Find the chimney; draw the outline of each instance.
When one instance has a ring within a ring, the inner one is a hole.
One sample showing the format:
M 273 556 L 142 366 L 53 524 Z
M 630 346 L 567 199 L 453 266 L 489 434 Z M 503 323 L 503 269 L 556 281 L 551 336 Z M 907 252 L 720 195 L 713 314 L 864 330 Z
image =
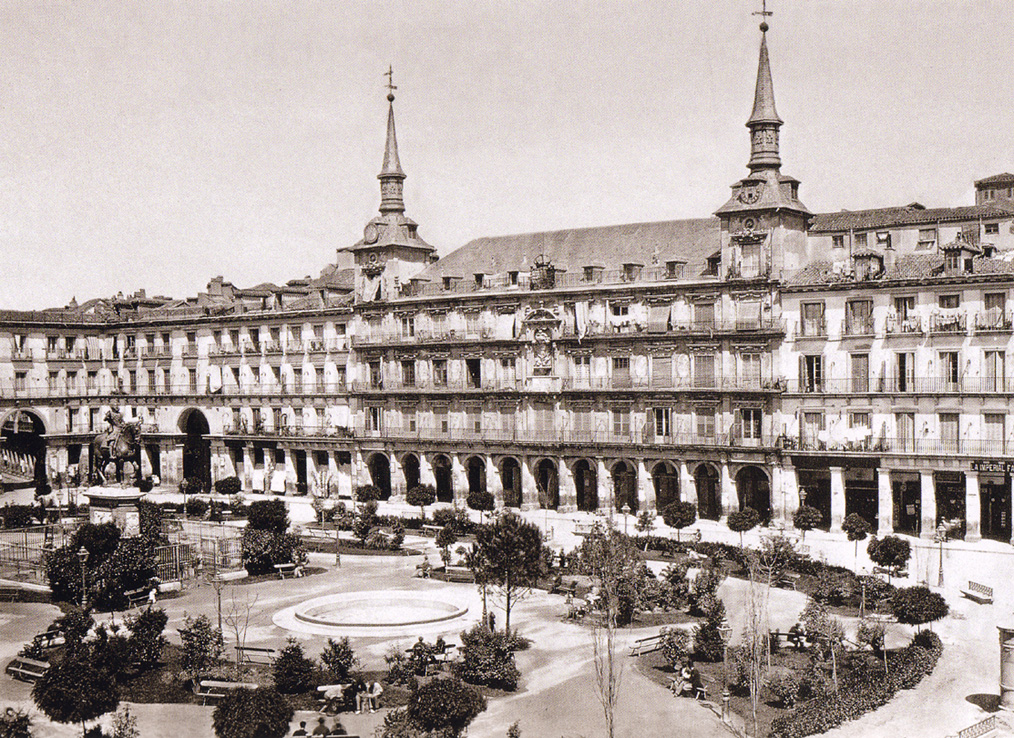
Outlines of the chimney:
M 896 257 L 896 251 L 893 246 L 891 240 L 888 240 L 885 246 L 883 256 L 884 264 L 884 271 L 886 276 L 890 277 L 895 269 Z
M 212 278 L 207 287 L 207 291 L 209 295 L 219 297 L 223 295 L 223 276 L 219 275 Z

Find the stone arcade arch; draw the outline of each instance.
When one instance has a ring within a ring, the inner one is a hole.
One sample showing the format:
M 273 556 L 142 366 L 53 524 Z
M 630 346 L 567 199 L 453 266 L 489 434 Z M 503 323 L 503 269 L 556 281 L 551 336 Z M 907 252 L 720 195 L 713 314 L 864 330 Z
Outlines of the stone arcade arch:
M 573 472 L 576 494 L 576 501 L 578 510 L 592 512 L 596 511 L 598 507 L 597 478 L 595 463 L 586 459 L 580 459 L 574 465 Z
M 679 482 L 678 471 L 674 465 L 663 460 L 654 466 L 652 476 L 656 499 L 656 508 L 659 512 L 674 502 L 679 501 Z
M 475 456 L 470 456 L 466 463 L 466 472 L 468 483 L 468 492 L 485 491 L 487 487 L 486 472 L 486 466 L 485 462 L 481 457 Z
M 512 508 L 520 508 L 523 502 L 521 469 L 518 460 L 512 457 L 504 457 L 500 463 L 500 469 L 501 477 L 504 493 L 504 506 Z
M 432 463 L 435 480 L 436 494 L 436 498 L 438 502 L 442 502 L 453 503 L 452 463 L 449 457 L 442 454 L 437 454 L 433 459 Z
M 46 446 L 45 436 L 46 427 L 42 416 L 34 410 L 23 408 L 10 411 L 0 422 L 0 451 L 7 452 L 3 455 L 10 465 L 10 471 L 18 476 L 31 477 L 37 482 L 46 480 L 45 452 Z
M 211 490 L 211 447 L 209 435 L 210 431 L 208 420 L 201 410 L 194 408 L 189 408 L 182 413 L 179 420 L 179 428 L 185 435 L 182 453 L 183 479 L 196 478 L 200 481 L 202 490 L 207 491 Z
M 420 465 L 419 458 L 414 454 L 408 453 L 403 456 L 401 463 L 406 483 L 406 491 L 412 489 L 420 484 Z
M 758 467 L 750 465 L 740 469 L 736 476 L 736 483 L 740 509 L 750 507 L 757 511 L 763 524 L 770 520 L 772 512 L 771 507 L 770 484 L 766 471 Z
M 379 452 L 375 452 L 369 457 L 367 464 L 372 484 L 380 490 L 380 497 L 383 501 L 389 499 L 391 495 L 391 481 L 390 462 L 387 456 Z
M 626 460 L 619 460 L 614 464 L 611 474 L 613 483 L 615 504 L 618 511 L 622 509 L 624 504 L 629 505 L 630 511 L 636 514 L 638 510 L 637 475 L 634 466 Z
M 545 509 L 557 509 L 559 504 L 559 479 L 558 468 L 553 460 L 544 458 L 536 464 L 535 473 L 536 485 L 538 492 L 538 499 L 540 506 Z
M 694 478 L 697 496 L 698 516 L 703 519 L 718 520 L 722 513 L 720 497 L 719 474 L 712 464 L 700 463 L 694 471 Z

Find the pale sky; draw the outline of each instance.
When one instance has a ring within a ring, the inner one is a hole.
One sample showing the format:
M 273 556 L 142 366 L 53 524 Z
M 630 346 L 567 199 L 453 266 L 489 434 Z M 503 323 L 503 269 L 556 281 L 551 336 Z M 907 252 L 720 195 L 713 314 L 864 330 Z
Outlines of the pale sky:
M 554 0 L 256 1 L 0 0 L 0 308 L 38 308 L 143 288 L 150 294 L 194 295 L 217 273 L 240 286 L 318 274 L 377 212 L 386 109 L 383 72 L 393 64 L 397 89 L 396 114 L 407 211 L 441 255 L 483 235 L 708 216 L 727 199 L 729 186 L 746 173 L 747 133 L 759 42 L 757 0 Z M 783 172 L 802 180 L 801 198 L 813 212 L 907 204 L 954 206 L 973 202 L 973 180 L 1014 168 L 1014 85 L 1009 48 L 1014 29 L 1014 4 L 1006 0 L 771 0 L 769 43 L 782 137 Z

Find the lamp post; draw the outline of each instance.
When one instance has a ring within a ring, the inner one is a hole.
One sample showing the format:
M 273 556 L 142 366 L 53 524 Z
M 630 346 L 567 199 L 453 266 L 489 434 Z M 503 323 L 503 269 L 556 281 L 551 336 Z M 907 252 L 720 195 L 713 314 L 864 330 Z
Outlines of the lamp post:
M 938 587 L 944 587 L 943 552 L 943 544 L 947 538 L 948 528 L 942 520 L 937 527 L 934 536 L 934 542 L 938 543 L 939 547 L 939 564 Z
M 725 618 L 722 623 L 718 628 L 719 633 L 723 643 L 723 680 L 722 703 L 722 719 L 724 723 L 728 720 L 730 696 L 728 687 L 727 670 L 727 655 L 728 643 L 731 637 L 732 627 Z
M 83 545 L 78 550 L 77 555 L 80 563 L 81 575 L 81 606 L 84 610 L 85 602 L 86 585 L 85 568 L 85 563 L 88 556 L 88 551 Z
M 630 505 L 625 502 L 621 509 L 624 516 L 624 535 L 627 536 L 627 517 L 631 511 Z

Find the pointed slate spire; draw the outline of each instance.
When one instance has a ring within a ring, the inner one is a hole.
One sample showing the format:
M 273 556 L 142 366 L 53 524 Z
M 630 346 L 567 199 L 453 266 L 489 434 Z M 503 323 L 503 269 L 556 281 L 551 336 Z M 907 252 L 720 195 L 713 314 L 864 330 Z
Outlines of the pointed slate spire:
M 403 182 L 406 176 L 401 167 L 398 154 L 393 106 L 394 96 L 393 91 L 395 87 L 389 82 L 389 93 L 387 97 L 389 104 L 389 110 L 385 148 L 382 170 L 378 177 L 381 183 L 381 197 L 380 212 L 384 214 L 389 213 L 403 213 L 405 209 L 403 198 Z
M 783 122 L 776 112 L 768 51 L 766 42 L 767 22 L 761 22 L 760 27 L 762 34 L 754 102 L 752 113 L 746 124 L 751 131 L 751 155 L 748 167 L 753 171 L 780 167 L 778 140 L 779 129 Z

